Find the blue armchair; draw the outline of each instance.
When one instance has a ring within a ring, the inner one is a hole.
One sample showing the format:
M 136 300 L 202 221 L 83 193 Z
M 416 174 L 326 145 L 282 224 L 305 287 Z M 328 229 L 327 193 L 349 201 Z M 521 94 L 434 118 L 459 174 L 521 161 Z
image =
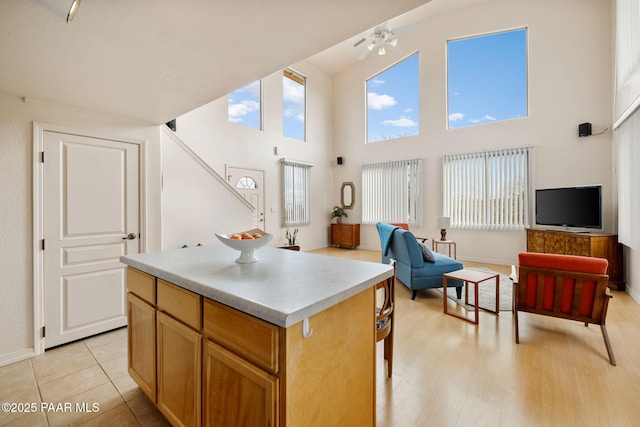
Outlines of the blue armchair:
M 393 225 L 384 223 L 377 223 L 377 228 L 381 242 L 382 256 L 382 263 L 388 264 L 390 258 L 396 260 L 396 277 L 412 291 L 412 301 L 419 290 L 433 288 L 442 288 L 442 274 L 462 269 L 462 263 L 437 252 L 433 252 L 434 262 L 428 262 L 424 260 L 423 253 L 419 246 L 415 236 L 409 231 Z M 456 287 L 457 298 L 461 298 L 463 282 L 451 280 L 450 285 Z

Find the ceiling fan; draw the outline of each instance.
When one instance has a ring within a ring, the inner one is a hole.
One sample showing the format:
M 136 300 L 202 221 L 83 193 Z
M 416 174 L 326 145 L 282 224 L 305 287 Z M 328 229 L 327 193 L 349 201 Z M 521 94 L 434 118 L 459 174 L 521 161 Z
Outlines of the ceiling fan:
M 416 30 L 422 27 L 422 23 L 418 23 L 401 27 L 394 29 L 389 28 L 386 23 L 376 28 L 372 32 L 363 34 L 365 35 L 352 46 L 357 47 L 368 41 L 362 53 L 358 56 L 358 60 L 361 60 L 365 58 L 375 49 L 377 49 L 379 55 L 385 55 L 387 51 L 387 47 L 394 51 L 397 54 L 401 54 L 402 50 L 397 46 L 398 42 L 397 34 L 410 31 Z

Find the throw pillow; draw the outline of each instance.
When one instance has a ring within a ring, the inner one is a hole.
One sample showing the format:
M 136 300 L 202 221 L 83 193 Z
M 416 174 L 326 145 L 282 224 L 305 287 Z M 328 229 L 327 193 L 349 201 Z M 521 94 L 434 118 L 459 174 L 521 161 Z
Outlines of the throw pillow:
M 435 263 L 435 258 L 431 250 L 422 242 L 417 242 L 421 251 L 423 256 L 423 260 L 426 262 Z

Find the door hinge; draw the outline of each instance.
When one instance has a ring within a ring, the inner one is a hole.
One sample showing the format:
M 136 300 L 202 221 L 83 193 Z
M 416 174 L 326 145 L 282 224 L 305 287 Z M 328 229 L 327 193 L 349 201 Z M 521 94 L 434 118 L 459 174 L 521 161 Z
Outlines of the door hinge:
M 41 151 L 40 154 L 40 159 L 41 163 L 44 163 L 45 159 L 45 156 L 44 151 Z
M 46 336 L 46 328 L 44 325 L 42 328 L 42 338 L 45 338 Z
M 41 242 L 41 250 L 45 250 L 45 239 L 42 239 Z

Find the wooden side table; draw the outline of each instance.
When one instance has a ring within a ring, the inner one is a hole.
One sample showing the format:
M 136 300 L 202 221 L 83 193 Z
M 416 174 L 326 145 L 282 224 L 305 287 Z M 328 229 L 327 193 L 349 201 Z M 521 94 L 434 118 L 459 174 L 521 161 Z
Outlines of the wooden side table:
M 331 226 L 331 244 L 335 246 L 351 248 L 355 248 L 360 245 L 360 224 L 337 224 L 333 223 Z
M 432 250 L 438 253 L 438 249 L 440 245 L 445 245 L 448 249 L 448 256 L 451 257 L 451 250 L 453 247 L 453 259 L 457 259 L 457 252 L 456 245 L 455 241 L 447 240 L 441 240 L 434 238 L 432 238 Z
M 448 273 L 443 274 L 443 301 L 444 313 L 461 319 L 474 324 L 478 325 L 479 320 L 478 313 L 480 307 L 495 314 L 499 314 L 499 274 L 494 272 L 490 273 L 468 269 L 463 269 Z M 468 304 L 468 287 L 469 283 L 474 283 L 474 319 L 470 319 L 464 316 L 448 312 L 448 307 L 447 284 L 448 279 L 452 279 L 464 281 L 465 285 L 465 304 Z M 479 306 L 479 296 L 478 287 L 480 283 L 494 278 L 496 282 L 496 302 L 495 311 L 488 309 Z

